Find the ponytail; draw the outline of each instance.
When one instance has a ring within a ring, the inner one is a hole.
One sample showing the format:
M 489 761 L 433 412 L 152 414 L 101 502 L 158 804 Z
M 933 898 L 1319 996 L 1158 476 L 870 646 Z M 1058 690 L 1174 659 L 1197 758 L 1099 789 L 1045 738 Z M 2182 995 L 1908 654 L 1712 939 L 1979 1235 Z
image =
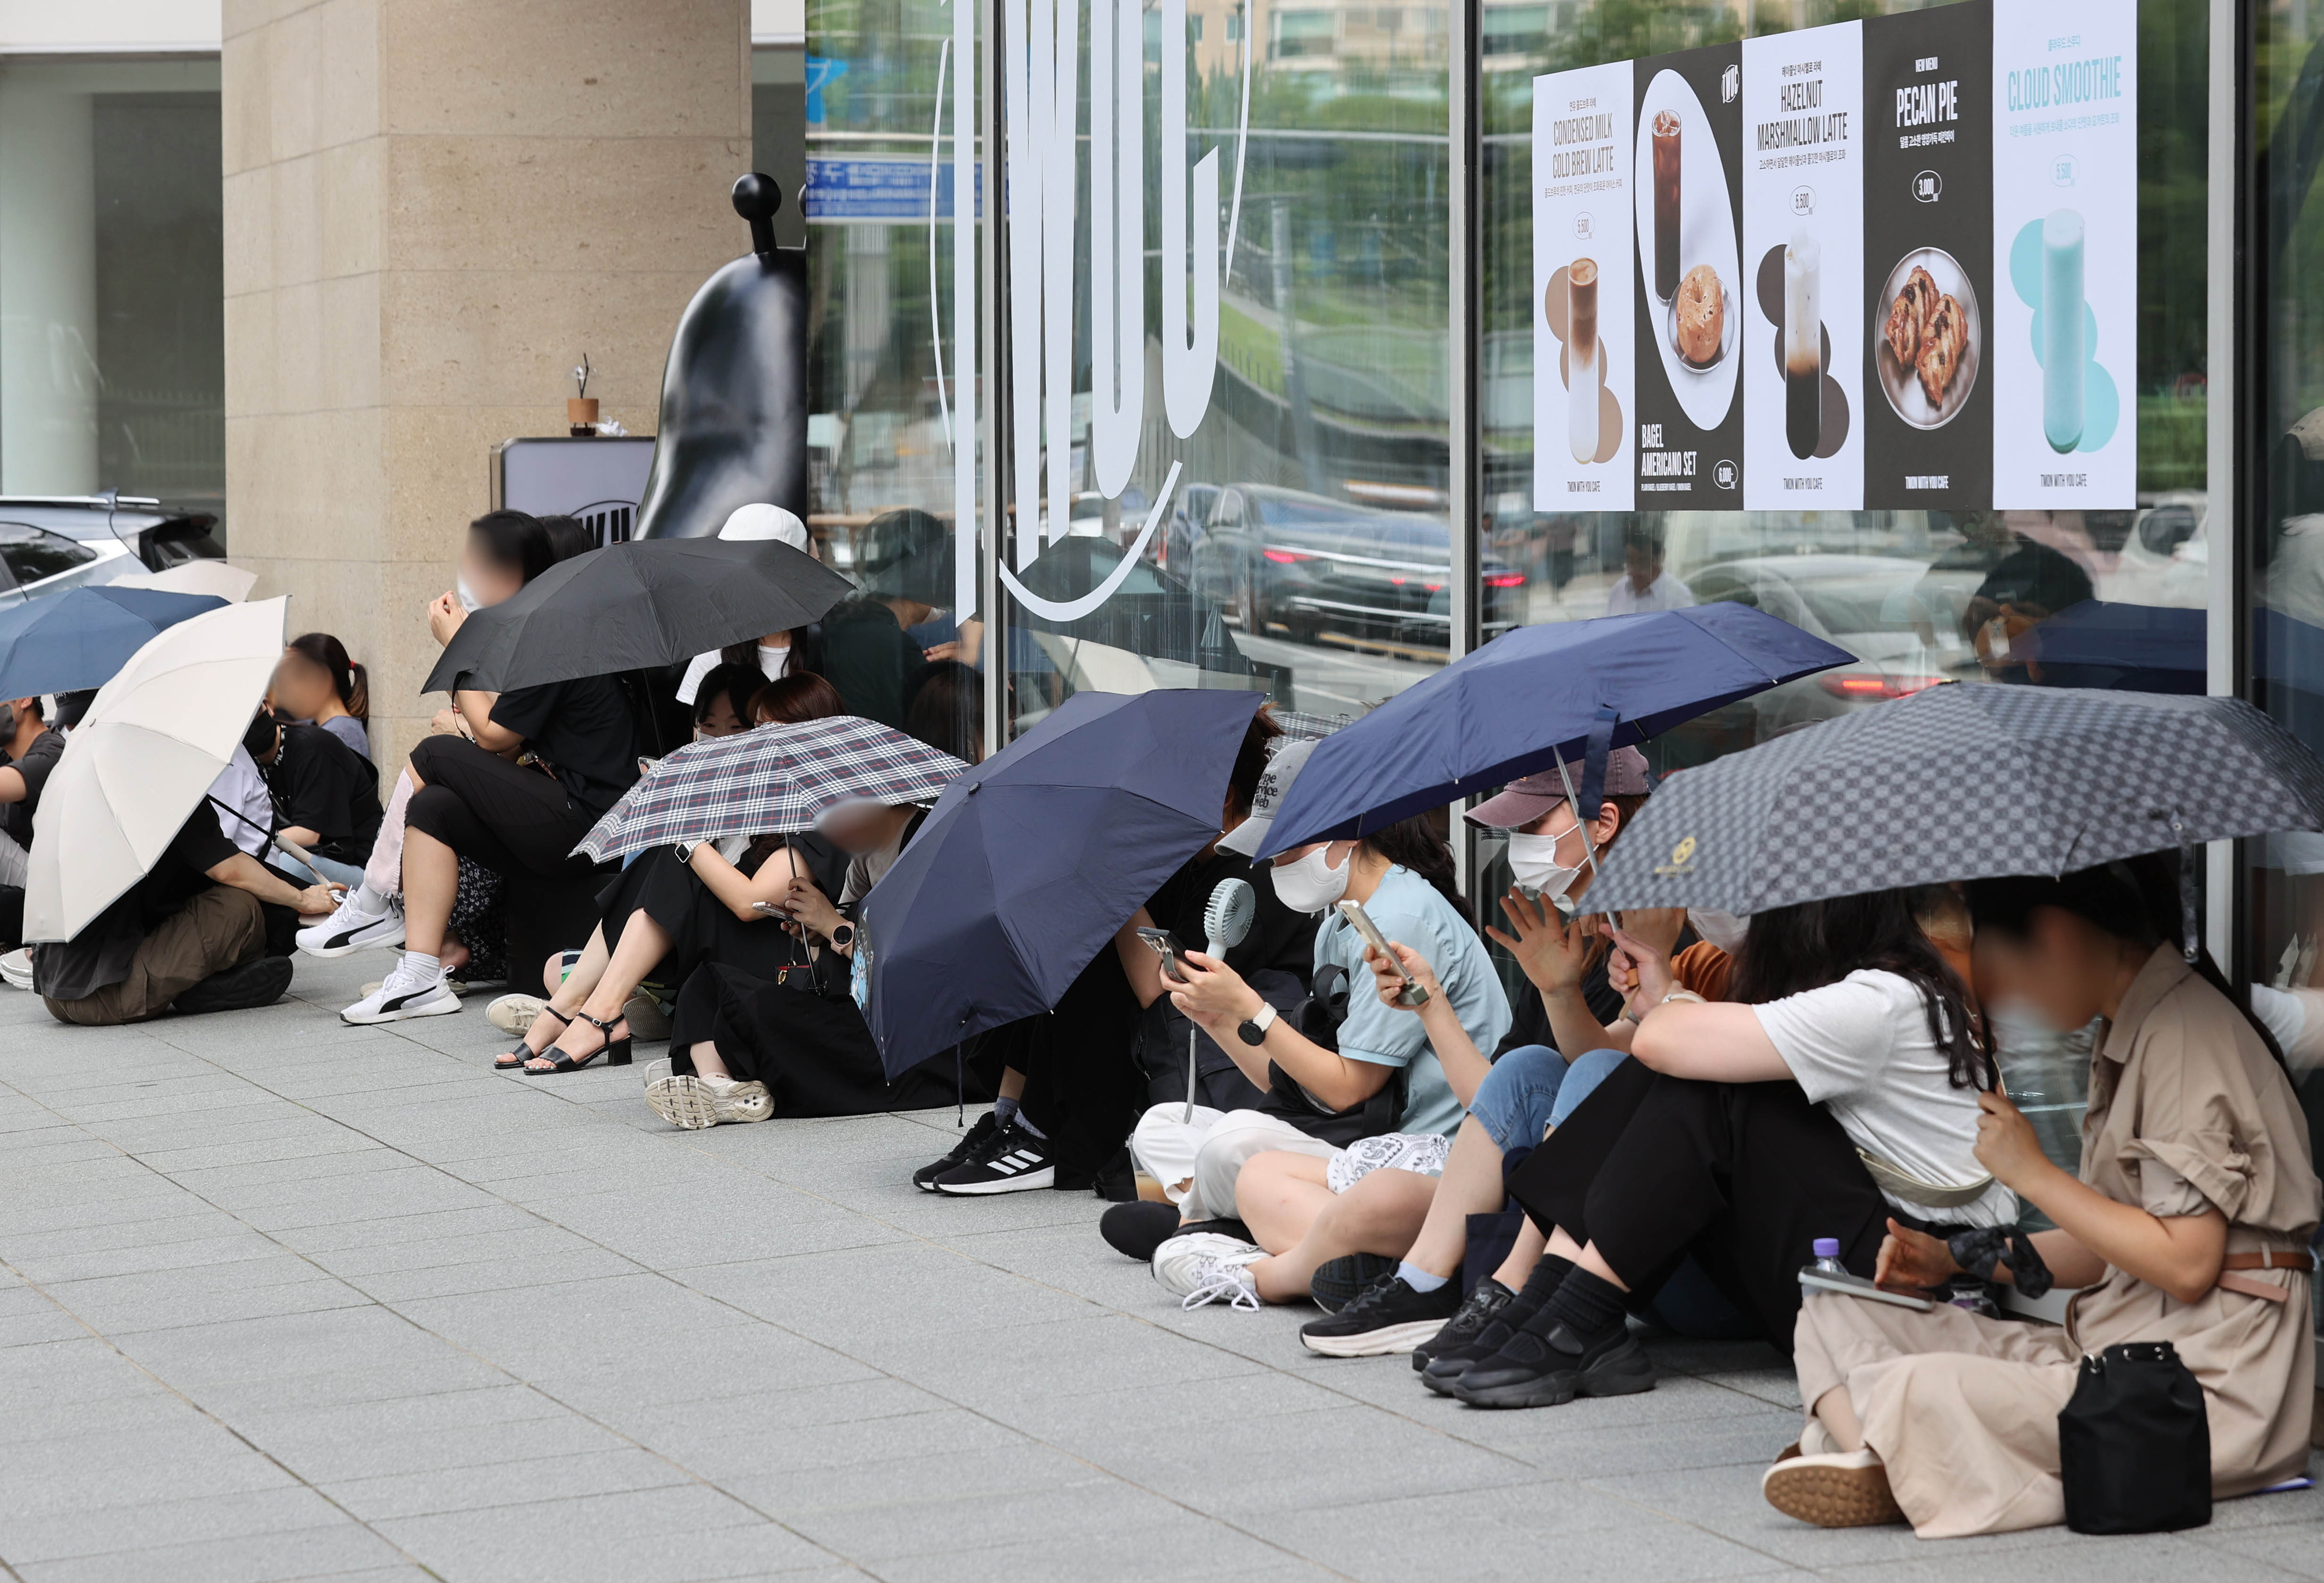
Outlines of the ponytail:
M 327 673 L 340 704 L 369 731 L 368 682 L 366 667 L 354 662 L 339 639 L 327 633 L 311 632 L 292 639 L 288 646 Z
M 367 670 L 363 664 L 350 661 L 348 671 L 349 685 L 341 694 L 342 702 L 351 715 L 369 730 L 369 710 Z

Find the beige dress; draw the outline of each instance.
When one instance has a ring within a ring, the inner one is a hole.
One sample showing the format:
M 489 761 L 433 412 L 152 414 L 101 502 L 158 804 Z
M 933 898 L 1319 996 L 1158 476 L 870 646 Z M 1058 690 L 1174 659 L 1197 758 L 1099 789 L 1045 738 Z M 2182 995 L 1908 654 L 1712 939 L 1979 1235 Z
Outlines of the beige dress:
M 2305 1471 L 2315 1368 L 2308 1275 L 2279 1269 L 2239 1273 L 2288 1291 L 2282 1303 L 2217 1288 L 2190 1305 L 2113 1268 L 2071 1301 L 2064 1328 L 1983 1319 L 1948 1306 L 1925 1313 L 1833 1294 L 1804 1301 L 1796 1328 L 1796 1365 L 1805 1404 L 1845 1384 L 1869 1444 L 1885 1460 L 1896 1499 L 1922 1538 L 2011 1531 L 2063 1521 L 2056 1414 L 2073 1393 L 2080 1357 L 2117 1342 L 2169 1339 L 2200 1383 L 2209 1410 L 2215 1494 L 2247 1494 Z M 2303 1251 L 2319 1218 L 2319 1194 L 2305 1119 L 2285 1076 L 2238 1011 L 2166 945 L 2138 973 L 2094 1054 L 2080 1179 L 2108 1197 L 2168 1218 L 2218 1208 L 2229 1220 L 2228 1252 Z

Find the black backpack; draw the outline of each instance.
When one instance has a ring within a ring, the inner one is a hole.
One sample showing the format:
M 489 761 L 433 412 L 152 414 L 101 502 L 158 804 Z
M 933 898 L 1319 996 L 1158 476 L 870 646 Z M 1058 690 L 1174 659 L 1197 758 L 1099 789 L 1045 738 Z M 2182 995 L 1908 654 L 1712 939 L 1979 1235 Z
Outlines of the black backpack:
M 2211 1462 L 2206 1407 L 2200 1386 L 2168 1341 L 2114 1345 L 2083 1358 L 2073 1395 L 2057 1416 L 2066 1523 L 2077 1533 L 2117 1534 L 2164 1532 L 2206 1525 L 2211 1517 Z

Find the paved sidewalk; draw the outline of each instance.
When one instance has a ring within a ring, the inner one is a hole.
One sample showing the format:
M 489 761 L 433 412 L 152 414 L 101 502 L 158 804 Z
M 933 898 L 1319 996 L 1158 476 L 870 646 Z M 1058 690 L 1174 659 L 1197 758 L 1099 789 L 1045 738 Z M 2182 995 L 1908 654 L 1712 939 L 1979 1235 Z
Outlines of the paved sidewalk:
M 1784 1521 L 1758 1500 L 1757 1473 L 1797 1424 L 1792 1379 L 1762 1347 L 1661 1344 L 1655 1393 L 1529 1413 L 1477 1412 L 1421 1391 L 1404 1360 L 1323 1361 L 1296 1347 L 1300 1310 L 1183 1312 L 1095 1236 L 1096 1199 L 1051 1191 L 959 1203 L 915 1193 L 906 1179 L 954 1138 L 952 1112 L 673 1132 L 640 1101 L 635 1068 L 528 1081 L 486 1069 L 500 1041 L 480 1013 L 355 1032 L 333 1014 L 388 958 L 299 963 L 298 1001 L 263 1011 L 101 1031 L 56 1026 L 31 995 L 0 989 L 0 1568 L 25 1580 L 341 1578 L 624 1583 L 743 1577 L 995 1579 L 1703 1578 L 1784 1574 L 1950 1581 L 1965 1569 L 2052 1582 L 2324 1578 L 2324 1498 L 2310 1493 L 2226 1504 L 2207 1531 L 2107 1542 L 2057 1532 L 1923 1545 L 1901 1529 L 1823 1533 Z

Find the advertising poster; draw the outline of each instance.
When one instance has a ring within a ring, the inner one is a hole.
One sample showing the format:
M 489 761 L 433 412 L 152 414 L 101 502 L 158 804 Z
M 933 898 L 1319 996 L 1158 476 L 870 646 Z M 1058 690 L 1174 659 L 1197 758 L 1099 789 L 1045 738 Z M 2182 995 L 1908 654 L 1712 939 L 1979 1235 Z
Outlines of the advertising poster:
M 1631 428 L 1635 363 L 1631 278 L 1632 66 L 1619 62 L 1534 79 L 1534 254 L 1535 508 L 1543 511 L 1634 509 Z
M 1994 382 L 1987 366 L 1993 298 L 1991 4 L 1987 0 L 1886 17 L 1863 30 L 1863 213 L 1865 306 L 1863 333 L 1864 505 L 1873 509 L 1983 509 L 1992 498 Z
M 1865 391 L 1863 24 L 1849 23 L 1746 40 L 1742 45 L 1744 266 L 1742 368 L 1745 453 L 1744 505 L 1748 509 L 1858 509 L 1863 498 Z
M 1993 504 L 1998 509 L 2120 508 L 2135 504 L 2136 236 L 2136 9 L 2108 0 L 2049 0 L 2041 5 L 1999 5 L 1992 17 L 1994 308 L 1992 323 L 1995 414 Z
M 1638 509 L 1740 509 L 1745 430 L 1737 372 L 1743 362 L 1741 319 L 1748 282 L 1740 257 L 1742 127 L 1739 48 L 1725 44 L 1635 62 L 1631 209 L 1635 237 L 1636 505 Z

